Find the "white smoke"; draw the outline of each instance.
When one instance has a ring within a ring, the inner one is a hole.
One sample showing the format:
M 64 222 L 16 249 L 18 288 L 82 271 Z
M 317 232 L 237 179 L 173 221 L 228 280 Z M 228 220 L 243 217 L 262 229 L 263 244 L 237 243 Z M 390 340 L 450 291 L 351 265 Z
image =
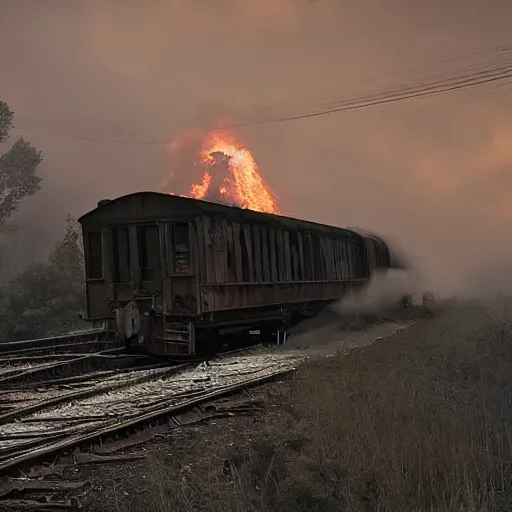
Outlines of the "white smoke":
M 360 313 L 377 314 L 395 307 L 404 296 L 410 296 L 414 302 L 420 301 L 422 293 L 427 290 L 421 290 L 421 283 L 418 275 L 412 272 L 403 270 L 389 269 L 386 273 L 374 276 L 365 289 L 349 294 L 335 304 L 329 307 L 336 315 L 342 315 L 352 313 Z
M 410 315 L 407 310 L 399 310 L 400 301 L 405 296 L 410 296 L 412 303 L 421 303 L 424 290 L 416 272 L 390 269 L 384 274 L 375 276 L 363 290 L 347 294 L 344 298 L 324 309 L 317 317 L 305 320 L 290 330 L 289 347 L 302 348 L 333 343 L 338 343 L 346 337 L 350 339 L 357 335 L 355 331 L 360 331 L 363 336 L 366 328 L 376 324 L 384 322 L 394 328 L 401 323 L 400 317 Z

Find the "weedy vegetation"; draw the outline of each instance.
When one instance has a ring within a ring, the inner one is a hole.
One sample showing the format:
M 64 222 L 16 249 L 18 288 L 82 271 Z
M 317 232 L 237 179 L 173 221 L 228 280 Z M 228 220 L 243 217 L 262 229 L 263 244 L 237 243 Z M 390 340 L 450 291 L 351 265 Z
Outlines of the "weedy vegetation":
M 284 405 L 283 422 L 266 422 L 248 449 L 229 448 L 225 470 L 213 466 L 200 473 L 187 472 L 171 458 L 155 458 L 148 463 L 148 488 L 142 501 L 132 505 L 134 509 L 155 512 L 204 510 L 234 512 L 306 511 L 389 512 L 489 512 L 512 510 L 512 437 L 512 323 L 506 319 L 508 313 L 498 316 L 491 309 L 475 304 L 458 306 L 385 341 L 329 358 L 312 361 L 298 370 L 289 386 L 282 386 L 280 400 Z

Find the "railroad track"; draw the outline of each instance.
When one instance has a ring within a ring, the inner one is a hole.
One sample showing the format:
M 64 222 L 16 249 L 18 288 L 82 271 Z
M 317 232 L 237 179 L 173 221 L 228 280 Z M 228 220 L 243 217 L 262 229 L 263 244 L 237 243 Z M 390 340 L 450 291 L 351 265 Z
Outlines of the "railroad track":
M 115 374 L 94 374 L 73 377 L 66 381 L 58 380 L 37 391 L 25 389 L 11 390 L 3 394 L 0 406 L 11 407 L 0 414 L 0 474 L 36 461 L 68 448 L 108 437 L 117 432 L 130 429 L 223 395 L 232 393 L 239 389 L 253 385 L 294 370 L 304 356 L 282 352 L 261 352 L 249 349 L 219 356 L 199 364 L 186 363 L 176 366 L 149 367 Z
M 6 342 L 0 342 L 0 362 L 9 359 L 22 359 L 29 360 L 55 354 L 64 354 L 76 352 L 97 352 L 98 347 L 105 347 L 112 346 L 117 343 L 110 339 L 110 332 L 103 328 L 45 338 Z
M 152 358 L 142 355 L 130 355 L 124 354 L 124 345 L 116 341 L 112 341 L 109 332 L 103 329 L 87 331 L 46 338 L 0 343 L 0 385 L 3 390 L 30 384 L 38 385 L 48 380 L 52 380 L 58 377 L 64 378 L 96 371 L 115 371 L 139 366 Z
M 4 389 L 23 386 L 30 383 L 39 385 L 48 380 L 52 380 L 58 377 L 64 378 L 82 374 L 90 374 L 92 370 L 96 371 L 117 372 L 129 369 L 133 369 L 151 362 L 158 367 L 158 360 L 150 355 L 141 353 L 125 353 L 125 345 L 121 342 L 112 340 L 111 333 L 104 329 L 92 330 L 45 338 L 0 343 L 0 386 Z M 181 358 L 179 362 L 187 361 L 192 362 L 204 359 L 203 358 Z M 177 360 L 168 359 L 168 364 L 178 364 Z
M 149 366 L 154 367 L 159 365 L 152 358 L 142 355 L 137 356 L 120 354 L 120 350 L 111 349 L 99 353 L 87 354 L 81 354 L 76 357 L 45 360 L 39 363 L 30 363 L 22 362 L 18 364 L 0 366 L 0 386 L 4 391 L 25 388 L 29 386 L 44 387 L 50 383 L 82 380 L 84 376 L 111 375 L 135 370 L 143 366 Z

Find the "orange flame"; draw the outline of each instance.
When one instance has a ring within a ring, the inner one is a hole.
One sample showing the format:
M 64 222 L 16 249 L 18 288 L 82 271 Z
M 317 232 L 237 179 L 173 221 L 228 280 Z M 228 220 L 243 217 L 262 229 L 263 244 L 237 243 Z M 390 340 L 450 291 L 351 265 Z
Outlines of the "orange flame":
M 190 189 L 190 197 L 196 199 L 200 199 L 206 196 L 211 185 L 212 178 L 208 171 L 205 171 L 202 182 L 201 184 L 193 184 Z
M 273 193 L 260 174 L 258 166 L 251 153 L 235 136 L 232 132 L 224 129 L 215 129 L 202 136 L 199 157 L 199 164 L 204 170 L 201 183 L 191 185 L 189 193 L 193 199 L 204 199 L 219 200 L 226 203 L 257 211 L 275 214 L 279 213 L 277 201 Z M 183 137 L 173 142 L 170 147 L 171 153 L 179 150 L 184 139 Z M 191 133 L 190 136 L 197 136 L 197 133 Z

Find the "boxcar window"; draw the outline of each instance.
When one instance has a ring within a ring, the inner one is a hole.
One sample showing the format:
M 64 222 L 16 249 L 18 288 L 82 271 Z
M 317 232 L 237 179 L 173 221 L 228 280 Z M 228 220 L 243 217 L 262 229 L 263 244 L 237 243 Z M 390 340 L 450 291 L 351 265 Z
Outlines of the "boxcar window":
M 139 261 L 141 269 L 159 269 L 159 237 L 158 226 L 142 226 L 138 228 L 138 237 Z
M 314 280 L 313 269 L 312 250 L 311 235 L 308 234 L 303 237 L 304 253 L 305 277 L 305 281 L 310 281 Z
M 356 245 L 355 248 L 356 259 L 357 263 L 356 268 L 357 277 L 363 277 L 364 273 L 363 261 L 362 257 L 363 255 L 362 251 L 362 247 L 360 245 Z
M 349 274 L 351 278 L 355 277 L 355 267 L 354 248 L 354 244 L 350 243 L 348 245 L 348 256 Z
M 130 259 L 129 236 L 128 228 L 117 228 L 112 231 L 113 263 L 113 274 L 114 282 L 121 283 L 126 283 L 130 281 Z
M 236 265 L 234 244 L 233 237 L 233 230 L 232 226 L 230 222 L 225 223 L 224 235 L 226 243 L 226 259 L 227 271 L 226 282 L 236 282 Z
M 290 256 L 291 260 L 291 271 L 292 273 L 291 278 L 294 282 L 300 280 L 299 249 L 298 233 L 294 231 L 290 231 L 289 234 Z
M 262 269 L 262 259 L 263 257 L 261 249 L 261 243 L 260 228 L 256 225 L 252 225 L 252 253 L 254 265 L 255 281 L 262 282 L 263 278 Z
M 354 264 L 354 275 L 357 279 L 361 275 L 360 268 L 360 254 L 358 245 L 354 244 L 353 246 Z
M 342 275 L 342 279 L 344 279 L 348 278 L 348 259 L 346 248 L 347 243 L 346 241 L 342 241 L 340 246 L 341 268 Z
M 329 264 L 329 255 L 328 250 L 329 238 L 320 237 L 320 250 L 322 267 L 322 271 L 323 279 L 330 279 Z
M 277 272 L 277 277 L 278 281 L 282 282 L 286 281 L 286 265 L 284 243 L 283 238 L 283 231 L 279 230 L 276 230 L 276 240 Z
M 103 277 L 103 273 L 102 242 L 101 232 L 90 232 L 88 235 L 88 269 L 87 273 L 89 279 L 100 279 Z
M 188 223 L 180 223 L 174 225 L 173 229 L 174 241 L 174 272 L 178 274 L 186 274 L 190 272 L 189 235 L 189 228 Z
M 241 225 L 240 230 L 240 243 L 242 262 L 242 278 L 243 282 L 248 282 L 252 280 L 250 275 L 249 262 L 249 251 L 251 250 L 250 246 L 250 242 L 246 238 L 243 225 Z
M 324 278 L 331 280 L 335 280 L 335 264 L 333 256 L 333 243 L 332 239 L 328 238 L 323 238 L 322 250 L 324 266 Z
M 315 235 L 312 235 L 313 257 L 313 279 L 317 281 L 324 279 L 322 256 L 320 240 L 319 236 Z
M 261 250 L 261 258 L 262 266 L 263 282 L 271 282 L 271 269 L 270 250 L 268 230 L 266 226 L 261 226 L 261 238 L 260 242 Z
M 336 256 L 337 242 L 336 240 L 329 238 L 329 249 L 330 271 L 330 280 L 334 280 L 338 279 L 338 271 L 337 269 L 338 265 L 338 261 Z
M 349 243 L 345 241 L 343 242 L 342 243 L 342 266 L 343 278 L 347 280 L 350 276 L 350 272 L 348 256 L 348 247 Z
M 342 276 L 341 267 L 340 246 L 340 242 L 336 239 L 337 240 L 332 240 L 333 253 L 334 263 L 334 272 L 335 278 L 336 280 L 340 280 Z
M 276 231 L 272 228 L 268 228 L 268 244 L 270 260 L 271 280 L 272 282 L 276 282 L 280 279 L 278 279 L 277 261 L 277 248 Z

